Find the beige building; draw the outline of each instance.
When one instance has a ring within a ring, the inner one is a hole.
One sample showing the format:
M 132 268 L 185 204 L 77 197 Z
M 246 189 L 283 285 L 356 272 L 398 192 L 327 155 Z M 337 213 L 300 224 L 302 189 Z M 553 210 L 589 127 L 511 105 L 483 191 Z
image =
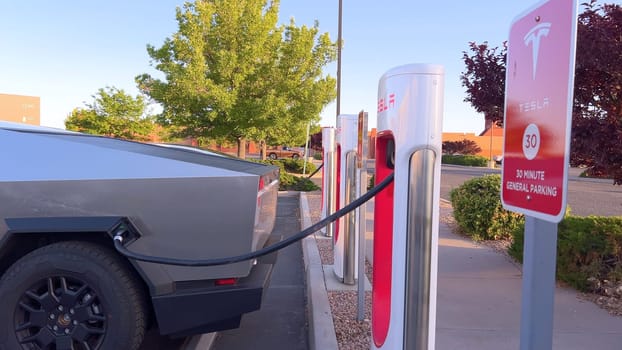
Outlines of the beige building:
M 442 137 L 442 141 L 461 141 L 465 139 L 476 142 L 481 149 L 478 155 L 489 158 L 503 155 L 503 128 L 487 122 L 486 129 L 478 135 L 471 133 L 443 133 Z
M 40 125 L 40 97 L 16 95 L 4 94 L 0 94 L 0 120 L 35 125 Z
M 485 130 L 478 135 L 472 133 L 450 132 L 442 132 L 442 141 L 455 141 L 470 140 L 475 142 L 482 150 L 476 155 L 478 155 L 488 158 L 494 158 L 503 154 L 503 128 L 491 123 L 487 123 Z M 369 148 L 370 146 L 368 157 L 370 158 L 374 158 L 376 137 L 377 132 L 376 128 L 372 128 L 369 134 Z

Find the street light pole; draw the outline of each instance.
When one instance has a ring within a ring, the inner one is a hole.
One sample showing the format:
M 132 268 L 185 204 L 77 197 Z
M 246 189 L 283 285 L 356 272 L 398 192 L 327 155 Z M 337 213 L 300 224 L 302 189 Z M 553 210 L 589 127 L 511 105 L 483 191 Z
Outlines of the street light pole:
M 490 150 L 489 148 L 490 154 L 489 168 L 495 168 L 493 157 L 493 149 L 492 151 L 493 143 L 494 126 L 495 124 L 494 122 L 491 118 L 490 137 L 490 146 L 489 144 Z
M 336 111 L 336 116 L 340 115 L 340 110 L 341 88 L 341 59 L 342 37 L 342 0 L 339 0 L 338 21 L 338 31 L 337 46 L 338 44 L 337 51 L 337 90 Z

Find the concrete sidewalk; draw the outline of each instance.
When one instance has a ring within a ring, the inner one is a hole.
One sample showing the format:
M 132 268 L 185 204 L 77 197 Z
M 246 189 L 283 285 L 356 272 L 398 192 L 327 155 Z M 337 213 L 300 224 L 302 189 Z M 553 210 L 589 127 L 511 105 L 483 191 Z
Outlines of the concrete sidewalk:
M 499 350 L 519 348 L 521 299 L 521 268 L 504 255 L 485 246 L 477 244 L 464 237 L 452 233 L 450 227 L 441 220 L 439 234 L 439 257 L 436 350 Z M 622 317 L 614 317 L 591 302 L 580 299 L 577 291 L 557 286 L 555 296 L 553 349 L 566 350 L 583 350 L 587 349 L 610 350 L 622 349 Z M 317 267 L 318 261 L 315 239 L 311 236 L 302 243 L 307 275 L 308 300 L 310 312 L 310 338 L 311 349 L 336 349 L 335 335 L 330 330 L 332 323 L 321 266 Z M 309 207 L 317 207 L 320 196 L 301 194 L 301 215 L 303 228 L 318 220 L 309 216 Z M 372 247 L 373 233 L 369 232 L 373 225 L 373 213 L 371 205 L 368 209 L 367 247 Z M 450 215 L 451 209 L 446 201 L 441 207 L 441 215 Z

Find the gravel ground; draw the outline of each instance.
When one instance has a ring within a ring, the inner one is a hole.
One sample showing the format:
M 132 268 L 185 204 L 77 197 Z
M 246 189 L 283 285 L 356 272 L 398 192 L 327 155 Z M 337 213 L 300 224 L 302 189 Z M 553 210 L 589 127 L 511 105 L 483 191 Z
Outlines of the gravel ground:
M 320 254 L 321 260 L 323 265 L 333 265 L 334 261 L 333 250 L 333 243 L 332 238 L 318 238 L 316 235 L 316 241 Z
M 344 350 L 366 350 L 370 348 L 370 338 L 371 330 L 370 326 L 371 314 L 371 292 L 366 292 L 366 308 L 365 319 L 362 321 L 357 321 L 357 292 L 353 292 L 339 291 L 340 292 L 330 291 L 328 296 L 332 311 L 335 328 L 339 349 Z
M 338 345 L 340 350 L 366 350 L 370 348 L 371 328 L 370 329 L 371 311 L 371 292 L 366 292 L 366 312 L 364 321 L 357 321 L 357 292 L 349 291 L 329 291 L 328 296 L 333 318 Z M 323 265 L 333 265 L 333 246 L 331 238 L 323 237 L 321 233 L 316 233 L 316 241 Z M 309 205 L 310 214 L 312 222 L 316 222 L 320 220 L 321 213 L 320 209 L 321 205 L 321 193 L 317 192 L 308 192 L 307 197 Z M 371 282 L 371 265 L 366 261 L 366 272 Z
M 334 322 L 338 345 L 341 350 L 365 350 L 370 348 L 371 332 L 370 328 L 371 312 L 371 292 L 366 292 L 366 315 L 364 321 L 357 321 L 357 293 L 348 291 L 330 291 L 328 295 Z M 578 297 L 592 302 L 616 316 L 622 316 L 622 285 L 620 295 L 606 295 L 603 287 L 599 293 L 580 293 Z M 332 239 L 321 236 L 321 233 L 316 233 L 316 240 L 323 265 L 333 265 L 333 252 Z M 508 255 L 507 249 L 511 242 L 506 240 L 498 241 L 481 241 L 476 243 L 503 255 L 514 264 L 520 267 L 521 265 Z M 458 232 L 451 204 L 445 201 L 440 201 L 440 221 L 450 227 L 453 232 Z M 320 220 L 321 192 L 308 192 L 307 195 L 312 223 Z M 366 274 L 372 283 L 371 266 L 366 260 Z

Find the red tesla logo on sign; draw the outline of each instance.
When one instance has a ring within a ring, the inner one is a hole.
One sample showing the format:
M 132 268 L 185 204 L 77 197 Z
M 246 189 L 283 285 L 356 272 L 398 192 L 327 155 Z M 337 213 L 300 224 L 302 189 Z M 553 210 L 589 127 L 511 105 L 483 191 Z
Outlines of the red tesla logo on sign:
M 504 208 L 548 221 L 559 222 L 565 213 L 567 174 L 570 138 L 576 33 L 577 1 L 559 0 L 549 0 L 520 16 L 513 22 L 510 31 L 508 48 L 506 82 L 504 155 L 502 177 L 502 200 Z

